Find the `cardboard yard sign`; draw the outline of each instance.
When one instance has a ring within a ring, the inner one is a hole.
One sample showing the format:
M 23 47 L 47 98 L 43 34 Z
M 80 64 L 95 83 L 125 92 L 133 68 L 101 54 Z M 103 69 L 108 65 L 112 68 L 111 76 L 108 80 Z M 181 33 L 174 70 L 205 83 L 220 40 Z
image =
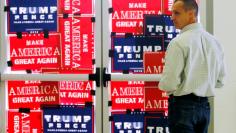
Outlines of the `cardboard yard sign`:
M 140 113 L 138 112 L 134 114 L 126 114 L 123 112 L 118 112 L 116 113 L 112 113 L 113 121 L 111 123 L 111 127 L 112 133 L 130 133 L 128 132 L 135 133 L 144 133 L 144 113 L 140 112 Z
M 164 60 L 165 52 L 145 52 L 144 55 L 143 59 L 144 61 L 143 60 L 144 66 L 144 73 L 147 74 L 161 74 L 163 71 L 164 64 Z
M 163 3 L 164 13 L 162 14 L 172 15 L 172 5 L 173 7 L 174 0 L 164 0 Z
M 148 88 L 145 88 L 145 98 L 144 102 L 145 106 L 145 111 L 160 112 L 162 112 L 166 117 L 168 114 L 168 97 L 167 93 L 161 90 L 157 87 L 152 87 Z
M 112 58 L 111 66 L 112 68 L 112 72 L 121 72 L 124 70 L 128 70 L 129 72 L 136 73 L 144 73 L 143 68 L 143 53 L 148 52 L 156 52 L 163 51 L 164 49 L 164 40 L 163 36 L 134 36 L 130 37 L 120 36 L 113 36 L 111 42 L 112 40 L 112 45 L 111 47 L 113 51 L 114 49 L 114 54 Z
M 58 82 L 54 81 L 8 81 L 8 97 L 9 109 L 27 108 L 34 109 L 38 109 L 44 104 L 59 104 L 59 91 Z
M 169 43 L 173 38 L 177 36 L 177 35 L 180 31 L 177 29 L 175 29 L 175 27 L 171 18 L 169 15 L 144 15 L 144 26 L 143 31 L 144 29 L 144 35 L 149 36 L 163 36 L 164 38 L 164 50 L 165 52 L 167 48 Z
M 59 14 L 72 14 L 74 15 L 79 14 L 83 15 L 84 14 L 94 14 L 94 0 L 60 0 L 59 2 L 59 6 L 58 10 Z
M 24 113 L 8 111 L 8 133 L 42 133 L 42 117 L 41 112 L 36 112 Z
M 137 82 L 127 81 L 129 82 L 111 82 L 110 93 L 110 95 L 112 103 L 112 110 L 118 110 L 135 109 L 144 109 L 144 88 L 144 83 L 143 81 Z
M 43 125 L 44 133 L 53 133 L 57 132 L 64 133 L 72 133 L 77 132 L 90 133 L 94 133 L 94 109 L 93 107 L 73 106 L 61 106 L 57 108 L 44 108 L 43 111 Z
M 161 9 L 162 5 L 161 4 L 161 0 L 112 0 L 112 5 L 113 11 L 111 15 L 112 25 L 112 32 L 121 33 L 132 33 L 137 35 L 139 34 L 143 34 L 143 15 L 146 14 L 161 14 Z
M 93 64 L 92 60 L 94 59 L 94 25 L 91 21 L 91 17 L 68 17 L 70 18 L 62 19 L 64 18 L 59 18 L 60 27 L 61 39 L 62 59 L 61 66 L 62 68 L 73 69 L 77 69 L 92 70 L 93 68 Z
M 64 105 L 72 105 L 85 104 L 85 102 L 93 102 L 93 97 L 91 93 L 91 90 L 93 90 L 93 86 L 92 81 L 61 81 L 59 82 L 60 92 L 60 103 Z
M 49 35 L 49 38 L 44 38 L 43 34 L 24 34 L 22 38 L 20 39 L 15 36 L 11 36 L 9 37 L 10 45 L 10 59 L 12 62 L 11 70 L 15 71 L 16 70 L 36 69 L 40 70 L 43 68 L 56 68 L 60 66 L 61 60 L 60 36 L 58 35 L 52 34 L 54 35 Z
M 57 0 L 30 0 L 30 3 L 29 0 L 7 0 L 7 4 L 10 8 L 9 12 L 8 13 L 8 33 L 23 32 L 28 32 L 33 33 L 46 30 L 56 32 L 57 30 L 57 8 L 58 10 L 57 4 Z
M 169 133 L 168 123 L 167 122 L 167 118 L 162 116 L 163 115 L 159 113 L 137 112 L 131 112 L 130 114 L 123 112 L 113 112 L 112 115 L 113 119 L 111 123 L 111 132 L 114 133 L 156 133 Z

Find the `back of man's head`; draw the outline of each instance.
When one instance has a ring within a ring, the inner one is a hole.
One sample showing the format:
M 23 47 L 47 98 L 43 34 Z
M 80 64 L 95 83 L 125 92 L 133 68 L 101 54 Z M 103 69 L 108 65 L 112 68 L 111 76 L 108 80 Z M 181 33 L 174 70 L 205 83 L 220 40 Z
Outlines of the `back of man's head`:
M 182 1 L 184 4 L 185 11 L 186 10 L 194 10 L 195 12 L 195 16 L 198 16 L 198 5 L 196 1 L 194 0 L 175 0 L 174 3 L 178 1 Z

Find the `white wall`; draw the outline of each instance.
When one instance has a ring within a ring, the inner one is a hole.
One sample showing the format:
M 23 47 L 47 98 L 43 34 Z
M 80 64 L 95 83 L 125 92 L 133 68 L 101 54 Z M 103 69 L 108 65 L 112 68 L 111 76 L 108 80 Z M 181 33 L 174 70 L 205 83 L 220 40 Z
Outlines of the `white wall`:
M 227 77 L 226 84 L 223 89 L 217 90 L 216 96 L 214 102 L 214 133 L 236 133 L 236 78 L 236 25 L 236 20 L 235 9 L 236 1 L 234 0 L 229 0 L 225 1 L 221 0 L 214 0 L 214 34 L 219 40 L 222 44 L 224 48 L 225 52 L 225 57 L 227 65 Z

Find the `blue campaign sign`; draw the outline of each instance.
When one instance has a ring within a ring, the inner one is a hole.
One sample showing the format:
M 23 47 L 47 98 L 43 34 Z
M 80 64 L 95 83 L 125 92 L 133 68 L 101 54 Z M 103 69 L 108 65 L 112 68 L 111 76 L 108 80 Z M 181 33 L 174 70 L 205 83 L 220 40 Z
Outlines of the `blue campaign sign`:
M 93 119 L 94 121 L 93 111 L 93 107 L 73 106 L 60 106 L 62 107 L 54 108 L 44 108 L 43 111 L 43 123 L 44 133 L 52 133 L 56 132 L 61 133 L 72 133 L 77 132 L 90 133 L 94 133 L 94 125 Z
M 146 116 L 145 119 L 145 133 L 169 133 L 168 122 L 167 117 L 153 116 L 154 115 L 150 116 Z
M 10 9 L 8 13 L 8 31 L 9 33 L 20 32 L 33 32 L 46 30 L 49 31 L 57 31 L 57 0 L 8 0 L 8 5 Z
M 113 36 L 112 39 L 112 48 L 114 52 L 112 60 L 112 72 L 121 72 L 124 70 L 135 73 L 143 73 L 143 53 L 146 52 L 152 52 L 163 51 L 164 45 L 164 41 L 163 36 L 134 36 L 130 37 L 120 36 Z
M 137 114 L 113 114 L 112 117 L 113 115 L 112 129 L 112 133 L 144 133 L 144 113 L 140 112 L 137 112 Z
M 179 30 L 175 29 L 175 27 L 172 21 L 170 16 L 166 15 L 144 15 L 144 34 L 147 36 L 153 36 L 160 35 L 164 36 L 164 41 L 165 47 L 164 49 L 165 51 L 170 41 L 175 37 L 176 37 L 179 32 Z

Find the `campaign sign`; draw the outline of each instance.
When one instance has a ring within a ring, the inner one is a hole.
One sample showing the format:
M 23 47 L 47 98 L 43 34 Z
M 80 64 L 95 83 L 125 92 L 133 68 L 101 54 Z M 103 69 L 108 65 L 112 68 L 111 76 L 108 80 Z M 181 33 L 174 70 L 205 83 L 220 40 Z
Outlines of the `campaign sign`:
M 41 112 L 36 112 L 24 113 L 8 111 L 8 133 L 41 133 L 42 131 L 42 124 L 41 118 L 42 120 Z
M 94 133 L 94 118 L 93 107 L 72 106 L 71 106 L 62 106 L 58 108 L 44 108 L 43 111 L 43 123 L 44 133 L 56 133 L 54 132 L 61 133 L 72 133 L 76 132 L 89 133 Z
M 130 37 L 120 36 L 113 36 L 112 39 L 112 49 L 114 50 L 114 54 L 112 60 L 112 72 L 121 72 L 124 70 L 129 70 L 130 72 L 137 73 L 143 73 L 143 53 L 146 52 L 154 52 L 163 51 L 164 44 L 163 37 L 161 36 L 134 36 Z
M 179 30 L 175 29 L 175 27 L 170 17 L 171 16 L 165 15 L 145 15 L 144 18 L 144 35 L 150 36 L 155 35 L 153 36 L 159 35 L 164 36 L 164 40 L 165 48 L 164 50 L 166 50 L 169 43 L 174 37 L 176 37 L 179 32 Z
M 9 12 L 8 13 L 8 22 L 9 33 L 16 32 L 31 32 L 47 30 L 48 31 L 57 31 L 57 0 L 8 0 L 8 3 L 7 3 L 10 8 Z
M 120 81 L 111 81 L 110 94 L 111 99 L 112 103 L 112 110 L 118 110 L 135 109 L 144 109 L 144 82 L 142 81 L 126 81 L 128 82 Z
M 161 74 L 163 71 L 164 64 L 164 60 L 165 52 L 145 52 L 144 55 L 143 59 L 144 69 L 144 73 L 147 74 Z
M 68 18 L 59 18 L 60 22 L 60 27 L 62 51 L 62 60 L 61 67 L 71 69 L 71 68 L 75 69 L 79 68 L 80 69 L 93 69 L 93 66 L 92 59 L 94 59 L 94 25 L 91 21 L 91 17 L 70 17 Z
M 163 14 L 170 15 L 172 15 L 172 8 L 174 1 L 175 0 L 163 0 L 163 4 L 164 12 Z
M 49 38 L 44 38 L 43 34 L 24 34 L 21 40 L 15 36 L 12 36 L 9 38 L 10 42 L 10 58 L 12 62 L 11 70 L 18 70 L 35 69 L 39 69 L 39 70 L 44 67 L 55 68 L 59 66 L 60 64 L 61 53 L 60 50 L 60 36 L 58 35 L 49 35 Z
M 146 116 L 145 119 L 145 129 L 144 127 L 145 131 L 143 132 L 148 133 L 170 133 L 169 130 L 168 125 L 168 121 L 166 117 L 150 116 Z
M 167 117 L 168 113 L 168 97 L 167 93 L 161 90 L 157 87 L 146 87 L 145 90 L 145 111 L 148 111 L 163 112 Z
M 142 112 L 138 112 L 134 114 L 117 113 L 113 113 L 112 116 L 113 117 L 112 126 L 111 131 L 112 129 L 112 133 L 147 133 L 145 132 L 144 131 L 144 113 Z
M 59 14 L 94 14 L 94 0 L 60 0 L 59 3 L 59 8 L 58 10 Z
M 59 91 L 58 82 L 54 81 L 55 82 L 49 81 L 8 81 L 8 97 L 9 109 L 27 108 L 34 109 L 39 109 L 41 104 L 59 104 Z
M 161 5 L 162 0 L 112 0 L 112 7 L 113 11 L 111 16 L 112 28 L 112 32 L 121 33 L 128 33 L 126 32 L 137 34 L 143 34 L 143 19 L 144 14 L 159 14 L 163 13 L 161 11 L 162 3 Z
M 92 102 L 92 99 L 91 90 L 93 90 L 93 85 L 91 81 L 61 81 L 59 82 L 60 92 L 60 103 L 64 105 L 70 105 L 85 104 L 85 102 Z

